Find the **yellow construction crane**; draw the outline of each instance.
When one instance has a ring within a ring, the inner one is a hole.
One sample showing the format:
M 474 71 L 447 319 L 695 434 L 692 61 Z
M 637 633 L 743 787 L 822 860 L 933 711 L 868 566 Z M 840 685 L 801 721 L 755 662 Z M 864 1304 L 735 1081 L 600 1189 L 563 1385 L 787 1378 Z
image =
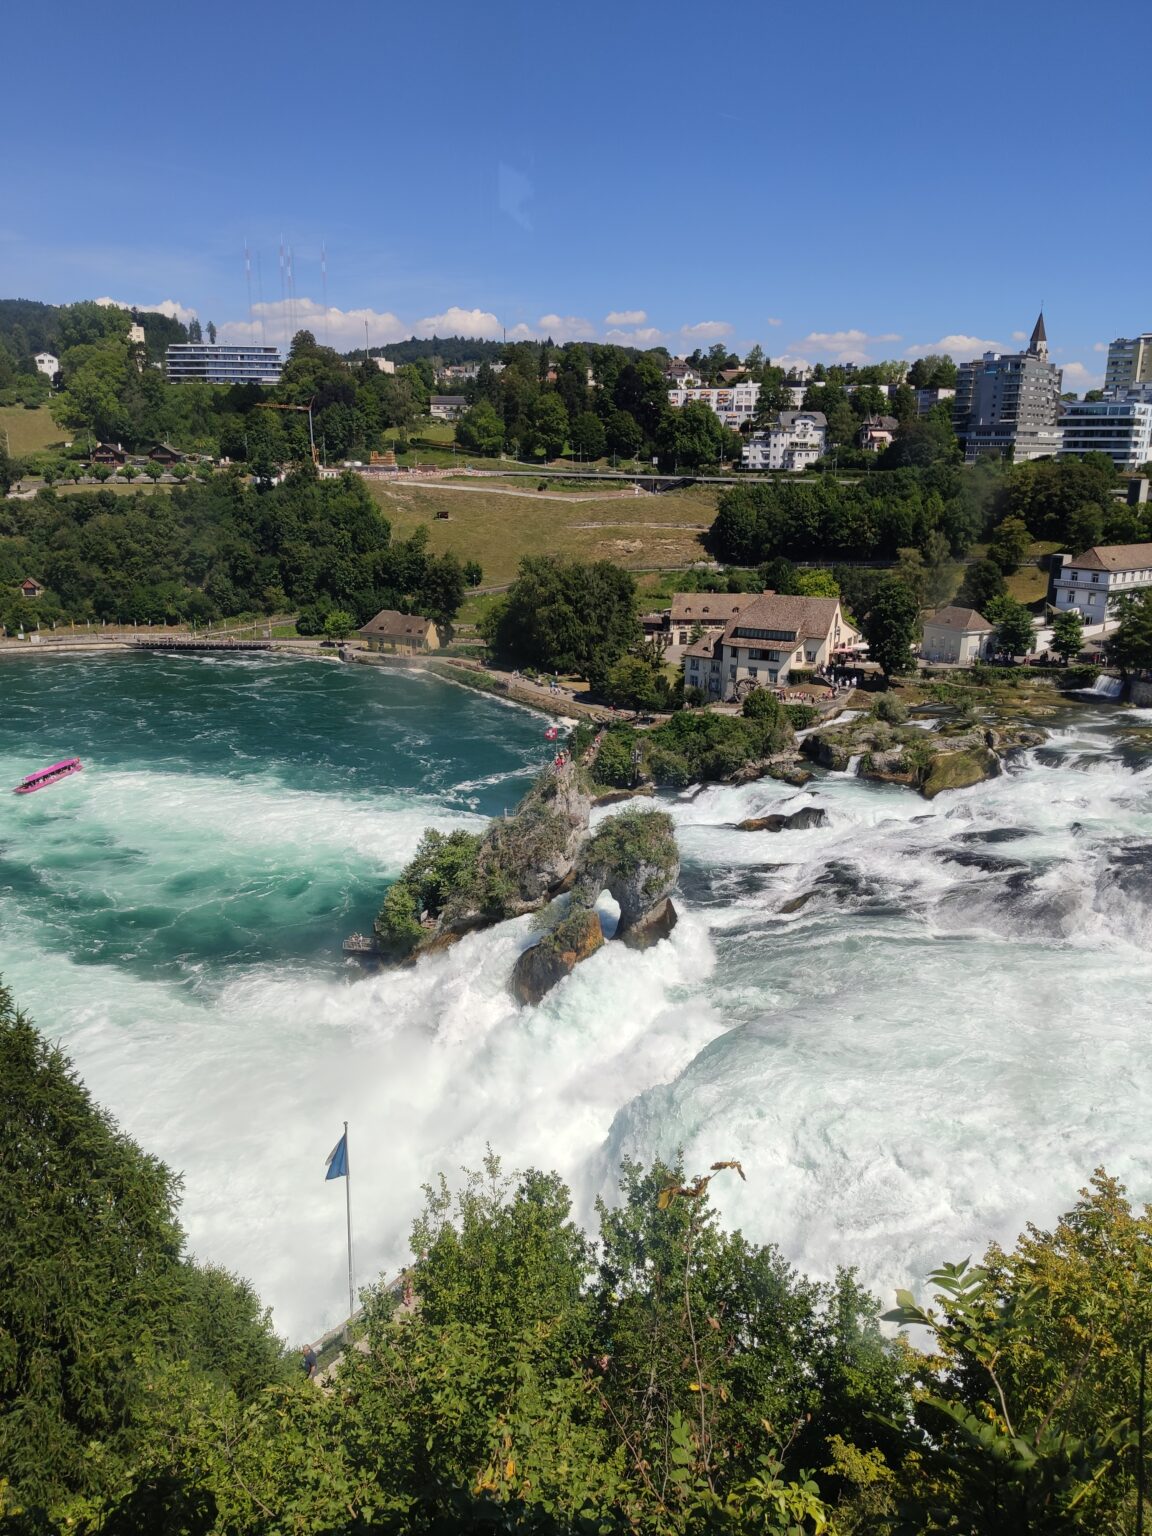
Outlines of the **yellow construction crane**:
M 315 397 L 305 405 L 296 405 L 265 401 L 257 402 L 258 407 L 298 412 L 306 412 L 308 416 L 309 433 L 311 453 L 313 464 L 318 467 L 319 461 L 314 439 L 313 418 L 312 409 Z

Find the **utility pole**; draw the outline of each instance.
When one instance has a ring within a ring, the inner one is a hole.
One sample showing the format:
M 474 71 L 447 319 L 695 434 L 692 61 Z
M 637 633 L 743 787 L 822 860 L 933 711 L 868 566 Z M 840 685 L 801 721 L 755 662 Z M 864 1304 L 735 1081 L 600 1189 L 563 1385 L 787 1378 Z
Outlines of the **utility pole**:
M 1139 1366 L 1136 1485 L 1137 1500 L 1135 1536 L 1144 1536 L 1145 1476 L 1145 1413 L 1146 1391 L 1146 1345 L 1142 1342 L 1140 1348 Z
M 344 1122 L 346 1173 L 345 1179 L 348 1257 L 349 1320 L 355 1311 L 355 1299 L 350 1192 L 350 1156 L 348 1148 L 348 1123 Z

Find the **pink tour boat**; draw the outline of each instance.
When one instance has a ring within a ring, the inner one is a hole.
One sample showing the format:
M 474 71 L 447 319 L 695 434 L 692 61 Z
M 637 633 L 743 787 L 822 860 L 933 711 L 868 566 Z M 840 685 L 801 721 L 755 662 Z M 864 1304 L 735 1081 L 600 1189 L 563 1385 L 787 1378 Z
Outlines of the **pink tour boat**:
M 28 794 L 45 787 L 82 770 L 83 766 L 79 758 L 73 757 L 56 763 L 27 776 L 14 789 L 15 794 Z

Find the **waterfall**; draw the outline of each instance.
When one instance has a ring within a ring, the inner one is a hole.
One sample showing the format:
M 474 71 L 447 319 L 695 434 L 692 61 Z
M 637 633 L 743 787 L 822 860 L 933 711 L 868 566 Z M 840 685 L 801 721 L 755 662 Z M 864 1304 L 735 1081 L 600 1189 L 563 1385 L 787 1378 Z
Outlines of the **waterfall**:
M 856 776 L 859 770 L 859 766 L 863 754 L 853 754 L 849 759 L 845 772 L 847 776 L 852 777 Z
M 1091 688 L 1076 690 L 1084 695 L 1097 698 L 1118 699 L 1124 694 L 1124 684 L 1121 679 L 1101 672 L 1096 678 Z

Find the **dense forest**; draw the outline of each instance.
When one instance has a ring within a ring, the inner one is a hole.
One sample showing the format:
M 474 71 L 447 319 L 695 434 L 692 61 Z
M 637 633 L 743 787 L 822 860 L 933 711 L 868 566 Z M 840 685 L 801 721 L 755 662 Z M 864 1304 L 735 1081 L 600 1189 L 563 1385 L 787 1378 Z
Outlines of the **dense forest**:
M 1142 1382 L 1152 1223 L 1102 1171 L 1051 1231 L 1030 1227 L 1015 1248 L 893 1280 L 928 1287 L 930 1306 L 899 1289 L 888 1313 L 847 1268 L 821 1283 L 797 1273 L 777 1248 L 724 1228 L 710 1199 L 717 1181 L 758 1177 L 722 1156 L 701 1174 L 677 1166 L 623 1164 L 616 1203 L 599 1202 L 593 1231 L 575 1221 L 569 1192 L 554 1172 L 504 1173 L 495 1157 L 461 1182 L 429 1184 L 404 1291 L 378 1283 L 363 1291 L 362 1347 L 348 1352 L 327 1385 L 308 1380 L 277 1339 L 255 1293 L 241 1278 L 187 1260 L 177 1209 L 180 1180 L 121 1133 L 91 1099 L 66 1060 L 0 992 L 0 1107 L 5 1173 L 0 1193 L 0 1528 L 17 1536 L 280 1536 L 449 1536 L 482 1530 L 576 1536 L 622 1531 L 654 1536 L 720 1532 L 766 1536 L 1006 1536 L 1133 1531 L 1144 1480 Z M 915 1342 L 890 1326 L 916 1326 Z
M 48 586 L 33 608 L 40 625 L 90 619 L 130 622 L 208 621 L 244 613 L 298 613 L 301 633 L 317 633 L 334 610 L 359 625 L 383 607 L 420 612 L 441 622 L 453 618 L 463 600 L 466 572 L 455 555 L 429 556 L 424 529 L 399 542 L 360 478 L 347 474 L 336 480 L 321 480 L 305 468 L 280 484 L 253 487 L 242 474 L 220 474 L 164 495 L 121 496 L 105 489 L 62 496 L 43 491 L 34 499 L 0 502 L 0 623 L 11 629 L 31 619 L 33 607 L 14 589 L 29 574 Z M 472 566 L 468 578 L 479 581 L 479 568 Z
M 778 480 L 738 486 L 722 496 L 709 539 L 716 556 L 735 564 L 754 565 L 774 558 L 840 560 L 894 559 L 900 549 L 917 549 L 926 556 L 943 540 L 944 553 L 963 557 L 976 542 L 997 538 L 999 529 L 1023 529 L 1025 547 L 1029 538 L 1055 542 L 1075 553 L 1098 542 L 1136 542 L 1151 536 L 1146 509 L 1115 500 L 1116 470 L 1107 455 L 1095 454 L 1082 459 L 1034 462 L 1014 466 L 991 460 L 967 467 L 943 460 L 921 467 L 910 466 L 874 473 L 850 484 L 830 475 L 806 484 Z

